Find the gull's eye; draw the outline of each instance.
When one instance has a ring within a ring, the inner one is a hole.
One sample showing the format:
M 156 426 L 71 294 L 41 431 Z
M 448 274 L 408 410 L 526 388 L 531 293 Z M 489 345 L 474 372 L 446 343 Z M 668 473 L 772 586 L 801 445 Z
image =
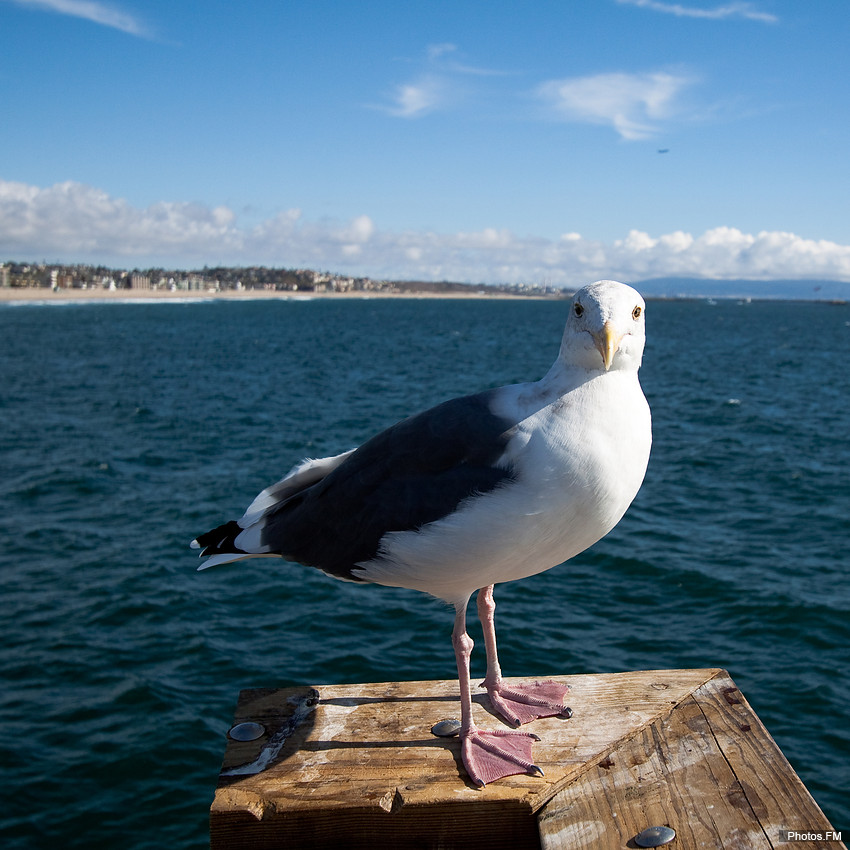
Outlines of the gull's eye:
M 633 311 L 632 313 L 633 319 L 638 320 L 640 317 L 642 313 L 642 309 L 640 306 L 636 306 Z
M 584 308 L 581 304 L 577 303 L 574 306 L 574 313 L 576 317 L 583 316 Z

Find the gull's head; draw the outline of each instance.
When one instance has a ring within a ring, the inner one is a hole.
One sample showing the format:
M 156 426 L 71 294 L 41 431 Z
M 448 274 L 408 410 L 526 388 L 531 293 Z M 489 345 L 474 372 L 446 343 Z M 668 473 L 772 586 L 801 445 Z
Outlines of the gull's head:
M 645 342 L 645 302 L 639 293 L 631 287 L 615 281 L 603 280 L 588 285 L 575 293 L 571 306 L 561 346 L 560 357 L 565 363 L 592 371 L 637 370 L 640 365 Z

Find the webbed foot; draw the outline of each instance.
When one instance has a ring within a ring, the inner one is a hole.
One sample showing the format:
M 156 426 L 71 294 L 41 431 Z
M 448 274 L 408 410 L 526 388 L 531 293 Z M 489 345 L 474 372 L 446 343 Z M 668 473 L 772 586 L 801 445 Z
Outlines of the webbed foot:
M 573 712 L 565 703 L 566 694 L 570 691 L 568 686 L 551 681 L 525 683 L 511 686 L 503 685 L 489 686 L 486 681 L 482 683 L 487 689 L 493 707 L 512 725 L 519 726 L 539 718 L 554 716 L 571 717 Z
M 543 776 L 543 771 L 532 762 L 532 747 L 534 742 L 541 740 L 535 734 L 506 730 L 498 730 L 487 732 L 472 729 L 462 737 L 462 757 L 463 763 L 473 783 L 480 788 L 499 779 L 512 775 L 523 774 Z

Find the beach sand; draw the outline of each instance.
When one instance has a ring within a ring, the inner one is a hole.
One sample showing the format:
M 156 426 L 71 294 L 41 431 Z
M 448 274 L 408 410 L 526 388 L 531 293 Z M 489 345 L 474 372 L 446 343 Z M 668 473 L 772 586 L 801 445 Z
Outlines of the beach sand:
M 470 299 L 511 299 L 520 300 L 557 298 L 561 296 L 526 295 L 517 293 L 480 291 L 471 286 L 468 292 L 441 292 L 419 291 L 394 292 L 388 291 L 316 292 L 307 291 L 301 292 L 256 289 L 215 291 L 181 290 L 176 291 L 135 289 L 107 290 L 98 288 L 86 289 L 61 289 L 55 290 L 45 287 L 0 287 L 0 302 L 8 303 L 85 301 L 89 302 L 128 301 L 199 301 L 215 299 L 228 300 L 303 300 L 317 298 L 346 298 L 369 299 L 379 298 Z

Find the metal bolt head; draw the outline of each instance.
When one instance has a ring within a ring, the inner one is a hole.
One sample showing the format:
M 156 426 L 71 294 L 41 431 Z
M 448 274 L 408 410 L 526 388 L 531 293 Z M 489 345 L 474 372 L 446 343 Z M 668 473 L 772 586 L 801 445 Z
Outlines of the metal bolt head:
M 249 742 L 257 739 L 266 733 L 265 727 L 258 723 L 254 722 L 243 722 L 233 726 L 228 732 L 228 736 L 233 740 L 241 742 Z
M 668 843 L 674 840 L 676 834 L 674 830 L 667 826 L 653 826 L 645 829 L 639 833 L 634 838 L 634 842 L 640 847 L 657 847 Z
M 433 735 L 443 737 L 452 737 L 459 734 L 461 727 L 461 723 L 456 719 L 445 719 L 435 724 L 431 729 Z

